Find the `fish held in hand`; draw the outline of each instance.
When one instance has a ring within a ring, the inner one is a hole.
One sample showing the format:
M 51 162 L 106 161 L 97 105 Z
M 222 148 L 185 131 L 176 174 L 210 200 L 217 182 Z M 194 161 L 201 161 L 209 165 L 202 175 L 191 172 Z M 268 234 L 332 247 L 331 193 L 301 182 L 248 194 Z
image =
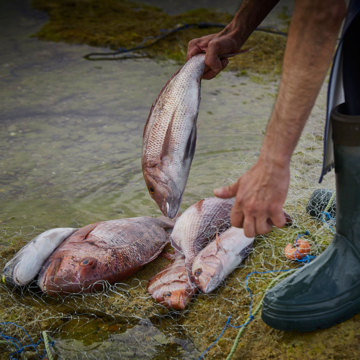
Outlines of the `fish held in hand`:
M 129 277 L 143 266 L 156 258 L 162 251 L 169 240 L 168 230 L 172 229 L 173 221 L 164 217 L 157 218 L 145 217 L 131 218 L 106 221 L 88 225 L 80 229 L 62 243 L 54 253 L 50 256 L 41 269 L 38 280 L 38 284 L 42 291 L 51 295 L 58 294 L 90 292 L 103 289 L 105 280 L 111 284 Z
M 152 278 L 149 282 L 147 289 L 153 298 L 158 302 L 171 309 L 182 310 L 186 307 L 197 290 L 195 286 L 190 281 L 185 266 L 185 258 L 178 254 L 174 262 Z
M 195 151 L 197 132 L 196 124 L 200 101 L 200 84 L 205 65 L 205 54 L 199 54 L 189 59 L 181 69 L 173 75 L 163 88 L 152 107 L 144 129 L 143 138 L 142 167 L 144 178 L 151 197 L 155 200 L 163 214 L 171 218 L 175 217 L 179 209 Z
M 205 247 L 195 258 L 192 267 L 192 278 L 197 287 L 204 293 L 209 293 L 218 287 L 221 283 L 248 255 L 251 251 L 254 240 L 254 238 L 249 238 L 244 235 L 243 229 L 234 227 L 231 227 L 220 235 L 216 237 L 216 239 Z
M 230 227 L 230 215 L 231 209 L 234 203 L 234 199 L 223 199 L 212 197 L 201 200 L 188 208 L 184 212 L 177 220 L 170 237 L 171 243 L 173 247 L 185 256 L 187 268 L 191 272 L 191 265 L 196 255 L 210 242 L 215 238 L 216 234 L 220 234 Z
M 44 262 L 62 242 L 77 230 L 76 228 L 54 228 L 41 233 L 24 246 L 9 262 L 7 262 L 4 268 L 2 276 L 2 281 L 13 286 L 24 286 L 29 284 L 38 274 Z

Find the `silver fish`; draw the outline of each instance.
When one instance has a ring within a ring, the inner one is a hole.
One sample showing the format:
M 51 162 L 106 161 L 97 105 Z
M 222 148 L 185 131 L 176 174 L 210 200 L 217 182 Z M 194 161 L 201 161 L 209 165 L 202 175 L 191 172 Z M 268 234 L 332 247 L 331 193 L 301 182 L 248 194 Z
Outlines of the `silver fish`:
M 2 280 L 7 284 L 15 286 L 24 286 L 28 284 L 36 277 L 40 270 L 42 265 L 58 246 L 67 238 L 77 230 L 76 228 L 55 228 L 46 231 L 38 235 L 27 244 L 5 265 L 2 276 Z
M 214 197 L 201 200 L 188 208 L 184 212 L 177 220 L 170 237 L 171 243 L 174 248 L 185 256 L 187 269 L 190 273 L 192 263 L 196 255 L 210 242 L 215 238 L 216 234 L 220 234 L 230 227 L 230 215 L 231 209 L 234 203 L 234 199 L 222 199 Z
M 189 59 L 181 69 L 173 75 L 163 88 L 152 107 L 144 129 L 143 138 L 142 166 L 144 178 L 151 197 L 155 200 L 164 215 L 171 218 L 175 217 L 179 209 L 195 151 L 197 132 L 196 124 L 200 101 L 200 84 L 205 65 L 204 60 L 206 55 L 200 54 Z
M 192 267 L 192 278 L 194 282 L 201 291 L 205 293 L 209 293 L 218 287 L 223 280 L 246 258 L 251 251 L 254 240 L 254 238 L 249 238 L 244 235 L 243 229 L 234 227 L 231 227 L 204 248 L 199 253 L 195 258 Z

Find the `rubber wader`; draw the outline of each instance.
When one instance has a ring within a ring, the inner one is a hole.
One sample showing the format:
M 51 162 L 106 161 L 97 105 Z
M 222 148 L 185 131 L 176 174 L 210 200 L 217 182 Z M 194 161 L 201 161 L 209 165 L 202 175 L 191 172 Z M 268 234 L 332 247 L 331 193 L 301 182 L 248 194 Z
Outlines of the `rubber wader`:
M 336 233 L 333 240 L 326 250 L 314 260 L 290 276 L 266 293 L 263 303 L 262 319 L 269 325 L 280 330 L 287 330 L 310 331 L 320 328 L 326 328 L 350 318 L 360 311 L 360 64 L 360 47 L 358 42 L 360 31 L 360 16 L 358 15 L 352 22 L 345 34 L 343 45 L 343 82 L 345 102 L 332 110 L 330 118 L 333 130 L 334 156 L 336 183 Z
M 325 328 L 348 319 L 360 311 L 360 116 L 351 116 L 340 113 L 345 105 L 341 105 L 333 110 L 331 117 L 335 135 L 333 138 L 334 142 L 337 203 L 336 227 L 337 232 L 333 240 L 326 250 L 313 261 L 296 272 L 267 292 L 263 302 L 262 320 L 272 327 L 282 330 L 312 331 L 318 328 Z

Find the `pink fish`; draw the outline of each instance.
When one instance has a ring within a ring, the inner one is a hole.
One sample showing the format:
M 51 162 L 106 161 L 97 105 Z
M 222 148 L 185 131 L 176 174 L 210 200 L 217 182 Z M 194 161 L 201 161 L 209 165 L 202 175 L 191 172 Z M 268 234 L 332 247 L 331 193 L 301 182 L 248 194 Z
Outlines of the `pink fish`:
M 185 258 L 179 254 L 173 263 L 152 278 L 149 282 L 147 290 L 155 300 L 169 308 L 180 310 L 184 309 L 190 301 L 192 297 L 196 292 L 196 288 L 190 281 L 185 268 Z
M 167 243 L 169 237 L 167 231 L 173 228 L 173 221 L 164 217 L 157 218 L 145 217 L 132 218 L 106 221 L 88 225 L 78 230 L 65 240 L 46 261 L 39 274 L 38 283 L 42 291 L 51 295 L 56 294 L 87 292 L 103 288 L 104 281 L 112 283 L 128 278 L 143 266 L 153 260 L 160 254 Z
M 171 243 L 174 248 L 185 256 L 186 268 L 191 272 L 192 263 L 196 255 L 210 242 L 215 239 L 216 234 L 220 234 L 230 227 L 230 212 L 235 199 L 222 199 L 213 197 L 201 200 L 188 208 L 184 212 L 177 220 L 171 234 Z
M 254 240 L 254 238 L 249 238 L 244 235 L 243 229 L 234 227 L 231 227 L 204 248 L 199 253 L 195 258 L 192 267 L 192 277 L 195 283 L 200 290 L 205 293 L 209 293 L 219 286 L 222 281 L 246 258 L 251 251 Z
M 205 54 L 200 54 L 189 59 L 184 66 L 173 75 L 163 88 L 152 107 L 144 129 L 143 138 L 142 168 L 145 181 L 151 197 L 155 200 L 164 215 L 174 219 L 177 214 L 188 177 L 195 150 L 197 131 L 196 123 L 200 104 L 200 84 L 205 65 Z

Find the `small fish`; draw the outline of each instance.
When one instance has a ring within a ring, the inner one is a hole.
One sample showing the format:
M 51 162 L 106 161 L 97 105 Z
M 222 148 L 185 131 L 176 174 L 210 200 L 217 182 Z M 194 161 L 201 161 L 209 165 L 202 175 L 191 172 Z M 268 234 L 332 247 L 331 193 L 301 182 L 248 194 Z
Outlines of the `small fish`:
M 41 233 L 24 246 L 9 262 L 7 262 L 3 270 L 2 281 L 13 286 L 24 286 L 29 284 L 38 274 L 43 264 L 56 248 L 67 238 L 77 230 L 76 228 L 54 228 Z
M 185 256 L 187 269 L 191 272 L 191 265 L 196 255 L 210 242 L 215 238 L 216 234 L 220 234 L 230 227 L 230 215 L 231 209 L 234 203 L 234 199 L 223 199 L 212 197 L 201 200 L 188 208 L 184 212 L 177 220 L 170 237 L 171 243 L 174 248 Z
M 231 227 L 219 236 L 202 250 L 199 253 L 194 260 L 192 267 L 192 278 L 197 287 L 204 293 L 208 293 L 216 289 L 225 278 L 246 258 L 251 251 L 254 240 L 254 238 L 249 238 L 244 235 L 243 229 L 234 227 Z
M 151 197 L 155 200 L 163 214 L 171 218 L 175 217 L 179 209 L 195 151 L 197 132 L 196 124 L 200 101 L 200 84 L 205 65 L 205 54 L 199 54 L 189 59 L 182 68 L 175 73 L 164 86 L 152 107 L 145 126 L 143 136 L 142 166 L 144 178 Z
M 41 269 L 38 280 L 38 284 L 42 291 L 51 295 L 58 294 L 89 292 L 103 288 L 104 282 L 113 283 L 127 278 L 146 264 L 152 261 L 158 256 L 169 241 L 167 231 L 173 228 L 173 221 L 164 217 L 157 218 L 145 217 L 132 218 L 106 221 L 88 225 L 80 229 L 62 243 L 54 253 L 50 256 Z
M 178 254 L 174 262 L 152 278 L 149 282 L 147 289 L 148 291 L 155 300 L 169 308 L 183 311 L 197 290 L 195 286 L 190 281 L 185 268 L 185 258 Z

